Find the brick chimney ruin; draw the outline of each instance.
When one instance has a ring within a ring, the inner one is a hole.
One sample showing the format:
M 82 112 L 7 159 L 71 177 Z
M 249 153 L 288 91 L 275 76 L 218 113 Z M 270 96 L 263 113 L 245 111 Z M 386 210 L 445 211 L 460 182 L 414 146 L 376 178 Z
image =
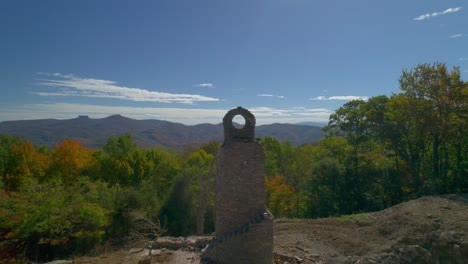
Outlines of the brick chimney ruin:
M 215 236 L 202 254 L 202 263 L 263 263 L 271 264 L 273 260 L 273 217 L 265 205 L 265 154 L 263 144 L 254 138 L 255 118 L 247 109 L 239 107 L 229 111 L 223 119 L 224 131 L 224 142 L 219 151 L 217 157 L 216 189 Z M 233 123 L 233 118 L 239 115 L 245 119 L 245 125 L 241 128 L 236 128 Z

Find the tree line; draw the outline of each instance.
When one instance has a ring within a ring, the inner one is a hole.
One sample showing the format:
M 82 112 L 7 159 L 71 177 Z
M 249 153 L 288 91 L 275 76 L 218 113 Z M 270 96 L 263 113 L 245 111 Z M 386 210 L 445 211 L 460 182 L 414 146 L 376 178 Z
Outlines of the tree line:
M 130 134 L 109 137 L 102 150 L 89 150 L 75 140 L 65 140 L 51 149 L 34 145 L 25 140 L 0 134 L 0 259 L 24 256 L 34 259 L 52 259 L 61 255 L 83 253 L 107 241 L 118 245 L 135 238 L 151 240 L 162 234 L 177 236 L 212 233 L 214 228 L 214 178 L 216 167 L 215 158 L 219 143 L 213 142 L 194 148 L 178 151 L 161 148 L 146 149 L 138 148 Z M 459 68 L 449 71 L 443 63 L 421 64 L 403 72 L 399 80 L 401 92 L 387 96 L 375 96 L 366 101 L 358 100 L 347 102 L 332 114 L 326 127 L 327 137 L 318 142 L 296 146 L 269 136 L 261 139 L 265 149 L 265 175 L 267 206 L 276 217 L 292 217 L 296 218 L 323 217 L 382 209 L 418 196 L 468 191 L 468 134 L 463 132 L 468 130 L 468 83 L 461 80 Z
M 7 135 L 0 135 L 0 259 L 13 257 L 18 255 L 42 259 L 52 259 L 61 255 L 83 253 L 91 249 L 97 244 L 110 241 L 114 244 L 120 244 L 135 238 L 151 240 L 164 233 L 176 236 L 212 232 L 214 228 L 213 218 L 209 215 L 213 213 L 214 155 L 220 143 L 212 142 L 198 148 L 179 151 L 161 148 L 147 149 L 138 148 L 130 134 L 109 137 L 103 149 L 93 151 L 86 148 L 76 140 L 64 140 L 52 149 L 35 146 L 28 141 Z
M 406 200 L 426 195 L 451 193 L 468 191 L 468 119 L 468 83 L 461 80 L 459 68 L 455 67 L 450 72 L 444 63 L 420 64 L 412 69 L 403 71 L 399 81 L 401 92 L 387 96 L 375 96 L 366 101 L 354 100 L 346 103 L 330 116 L 328 125 L 324 129 L 327 133 L 327 137 L 319 142 L 295 148 L 287 142 L 281 143 L 273 138 L 264 139 L 267 157 L 266 163 L 269 206 L 277 216 L 298 217 L 323 217 L 342 214 L 379 210 Z

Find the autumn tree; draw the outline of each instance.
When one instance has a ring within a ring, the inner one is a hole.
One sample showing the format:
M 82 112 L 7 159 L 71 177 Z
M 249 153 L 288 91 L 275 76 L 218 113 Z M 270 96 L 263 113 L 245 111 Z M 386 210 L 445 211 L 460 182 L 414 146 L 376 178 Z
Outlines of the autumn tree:
M 49 169 L 48 174 L 43 180 L 48 181 L 52 179 L 59 180 L 67 184 L 69 184 L 77 180 L 78 176 L 83 176 L 97 167 L 97 161 L 93 155 L 93 152 L 83 146 L 82 144 L 75 140 L 64 140 L 51 151 L 51 165 Z
M 281 142 L 277 139 L 273 137 L 266 137 L 262 139 L 265 149 L 265 172 L 267 180 L 270 180 L 281 175 L 287 183 L 293 190 L 294 198 L 295 202 L 293 206 L 294 207 L 295 217 L 302 217 L 304 209 L 303 199 L 305 184 L 305 180 L 310 173 L 310 161 L 306 152 L 306 147 L 300 149 L 292 145 L 289 141 Z M 273 194 L 268 197 L 273 197 L 276 195 Z
M 6 189 L 10 191 L 15 191 L 19 189 L 21 185 L 36 181 L 45 177 L 49 164 L 49 157 L 41 152 L 37 151 L 36 147 L 32 145 L 32 143 L 25 141 L 25 142 L 11 138 L 4 138 L 1 152 L 2 158 L 1 165 L 2 173 L 1 177 Z
M 295 207 L 296 201 L 294 191 L 292 187 L 285 181 L 284 177 L 278 175 L 274 177 L 266 179 L 265 188 L 266 186 L 266 205 L 276 218 L 283 217 L 294 217 L 296 213 Z

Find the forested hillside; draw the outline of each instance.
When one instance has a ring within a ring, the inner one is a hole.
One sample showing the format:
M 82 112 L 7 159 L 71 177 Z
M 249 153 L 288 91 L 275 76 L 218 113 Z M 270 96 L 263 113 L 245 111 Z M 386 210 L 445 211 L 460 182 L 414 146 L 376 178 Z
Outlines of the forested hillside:
M 36 146 L 27 141 L 7 135 L 0 135 L 0 259 L 26 257 L 42 260 L 70 254 L 83 253 L 104 242 L 118 244 L 134 238 L 153 239 L 163 233 L 175 236 L 213 232 L 215 155 L 220 143 L 212 142 L 198 147 L 175 150 L 160 148 L 139 149 L 131 133 L 108 137 L 102 149 L 91 150 L 75 140 L 64 140 L 52 148 Z M 282 142 L 271 136 L 262 138 L 266 153 L 266 168 L 267 205 L 276 217 L 310 218 L 379 210 L 409 199 L 431 194 L 441 194 L 468 191 L 468 83 L 461 80 L 458 68 L 448 70 L 443 63 L 419 65 L 412 69 L 403 71 L 400 81 L 401 92 L 390 96 L 377 96 L 365 101 L 354 100 L 346 103 L 330 116 L 329 124 L 324 128 L 328 136 L 316 143 L 295 146 L 290 141 Z
M 182 124 L 159 120 L 137 120 L 118 115 L 113 115 L 108 117 L 99 119 L 92 119 L 87 116 L 81 116 L 72 119 L 60 120 L 53 119 L 10 121 L 0 122 L 0 134 L 4 134 L 16 136 L 26 139 L 39 146 L 44 145 L 50 148 L 65 139 L 72 139 L 76 140 L 88 148 L 96 150 L 104 146 L 108 137 L 121 135 L 127 133 L 131 133 L 137 146 L 146 149 L 160 146 L 179 150 L 188 147 L 198 146 L 213 141 L 223 141 L 223 129 L 222 124 L 201 124 L 190 126 Z M 295 145 L 299 145 L 320 140 L 324 137 L 324 133 L 320 127 L 307 125 L 293 124 L 272 124 L 256 126 L 256 137 L 273 136 L 282 141 L 288 140 Z

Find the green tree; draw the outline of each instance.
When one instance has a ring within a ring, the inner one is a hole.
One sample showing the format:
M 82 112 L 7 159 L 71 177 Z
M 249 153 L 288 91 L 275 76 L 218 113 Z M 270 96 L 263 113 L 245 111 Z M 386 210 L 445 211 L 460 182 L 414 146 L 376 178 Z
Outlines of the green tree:
M 312 174 L 314 175 L 307 181 L 308 211 L 309 216 L 316 217 L 323 217 L 352 212 L 350 205 L 353 201 L 346 181 L 345 166 L 335 159 L 331 157 L 324 157 L 314 163 Z
M 390 97 L 386 105 L 385 114 L 386 124 L 386 132 L 383 136 L 390 148 L 393 153 L 395 166 L 397 173 L 400 177 L 405 179 L 402 187 L 406 194 L 410 194 L 418 191 L 422 181 L 421 172 L 422 157 L 427 144 L 425 137 L 416 128 L 418 125 L 414 116 L 415 114 L 412 109 L 411 102 L 405 94 L 396 94 Z
M 281 144 L 277 138 L 271 137 L 267 136 L 269 137 L 265 137 L 261 140 L 264 146 L 265 150 L 265 173 L 267 177 L 273 177 L 278 175 L 279 173 L 279 165 L 281 154 Z
M 4 135 L 0 134 L 0 177 L 4 177 L 9 166 L 8 164 L 9 160 L 9 156 L 12 148 L 15 145 L 21 145 L 25 142 L 22 139 L 14 137 L 8 135 Z
M 385 116 L 386 106 L 389 99 L 386 95 L 382 95 L 380 96 L 372 97 L 364 104 L 363 108 L 365 119 L 367 124 L 367 128 L 366 132 L 370 138 L 380 141 L 379 143 L 387 143 L 384 141 L 388 128 L 388 123 Z
M 196 228 L 195 220 L 194 199 L 193 193 L 191 190 L 191 176 L 186 174 L 182 174 L 176 178 L 168 198 L 161 209 L 159 217 L 163 225 L 167 230 L 170 235 L 177 236 L 186 236 L 194 233 Z
M 452 165 L 450 154 L 450 150 L 453 149 L 451 138 L 457 137 L 456 128 L 461 123 L 467 123 L 462 119 L 458 119 L 458 114 L 463 112 L 462 108 L 466 106 L 466 100 L 463 104 L 463 89 L 465 89 L 464 83 L 460 78 L 460 73 L 458 68 L 454 68 L 450 73 L 444 63 L 435 63 L 433 64 L 421 64 L 409 70 L 404 70 L 399 80 L 401 89 L 409 102 L 406 114 L 412 120 L 414 127 L 415 141 L 419 144 L 423 146 L 419 158 L 421 165 L 421 170 L 418 171 L 423 178 L 425 186 L 425 192 L 436 193 L 444 192 L 451 189 L 447 181 Z M 459 140 L 463 142 L 462 138 L 458 137 Z
M 450 117 L 449 128 L 450 126 L 449 134 L 450 155 L 452 158 L 449 166 L 453 169 L 448 174 L 448 180 L 447 185 L 451 185 L 451 190 L 456 191 L 460 191 L 468 189 L 468 169 L 468 133 L 465 132 L 468 131 L 468 82 L 464 82 L 455 77 L 453 92 L 451 94 L 451 107 L 452 111 Z
M 151 194 L 161 201 L 165 200 L 169 194 L 172 185 L 176 176 L 180 173 L 181 169 L 181 165 L 182 161 L 179 153 L 173 150 L 168 150 L 161 148 L 157 148 L 145 151 L 149 162 L 153 164 L 153 169 L 150 173 L 143 181 L 143 187 L 147 192 L 151 192 Z
M 103 148 L 106 154 L 107 154 L 111 157 L 117 159 L 122 158 L 128 155 L 129 152 L 136 149 L 136 143 L 135 143 L 132 135 L 128 133 L 125 134 L 118 137 L 114 136 L 110 136 L 107 141 Z
M 193 195 L 198 198 L 195 205 L 196 209 L 196 235 L 202 235 L 206 232 L 204 230 L 205 224 L 205 215 L 209 205 L 209 199 L 214 193 L 214 182 L 215 170 L 214 155 L 206 153 L 203 149 L 199 149 L 199 150 L 191 153 L 186 159 L 184 163 L 183 174 L 190 175 L 192 179 L 192 187 Z M 211 207 L 214 205 L 211 202 Z
M 347 171 L 345 181 L 346 188 L 343 194 L 347 196 L 348 205 L 345 209 L 346 213 L 350 213 L 365 205 L 366 201 L 365 191 L 368 183 L 371 179 L 366 178 L 367 174 L 362 172 L 362 163 L 365 162 L 363 158 L 365 153 L 372 150 L 374 143 L 369 133 L 369 125 L 366 114 L 370 111 L 366 108 L 367 102 L 360 100 L 354 100 L 344 104 L 343 106 L 336 110 L 334 114 L 330 115 L 329 125 L 323 129 L 329 132 L 329 136 L 340 137 L 345 138 L 352 150 L 344 164 Z
M 102 157 L 101 164 L 102 172 L 104 180 L 112 184 L 119 184 L 122 186 L 127 186 L 138 187 L 144 179 L 154 171 L 154 165 L 144 150 L 138 149 L 130 134 L 125 134 L 118 137 L 111 136 L 103 148 L 107 156 Z
M 216 155 L 220 147 L 220 143 L 216 141 L 211 141 L 199 147 L 203 150 L 207 153 L 212 155 Z
M 88 250 L 96 243 L 101 241 L 108 223 L 107 212 L 100 204 L 101 196 L 106 193 L 101 187 L 106 188 L 81 178 L 70 185 L 66 185 L 54 183 L 46 184 L 36 184 L 22 187 L 19 191 L 8 194 L 3 193 L 0 206 L 4 211 L 0 220 L 0 230 L 8 230 L 6 243 L 16 244 L 18 249 L 30 257 L 40 252 L 43 256 L 34 256 L 40 259 L 58 257 L 64 253 L 81 252 Z
M 329 132 L 329 136 L 341 136 L 347 139 L 348 142 L 353 149 L 352 160 L 352 168 L 355 178 L 359 173 L 359 155 L 364 149 L 364 143 L 370 138 L 367 132 L 368 126 L 364 107 L 366 103 L 361 100 L 353 100 L 346 103 L 332 114 L 330 116 L 328 125 L 324 129 Z

